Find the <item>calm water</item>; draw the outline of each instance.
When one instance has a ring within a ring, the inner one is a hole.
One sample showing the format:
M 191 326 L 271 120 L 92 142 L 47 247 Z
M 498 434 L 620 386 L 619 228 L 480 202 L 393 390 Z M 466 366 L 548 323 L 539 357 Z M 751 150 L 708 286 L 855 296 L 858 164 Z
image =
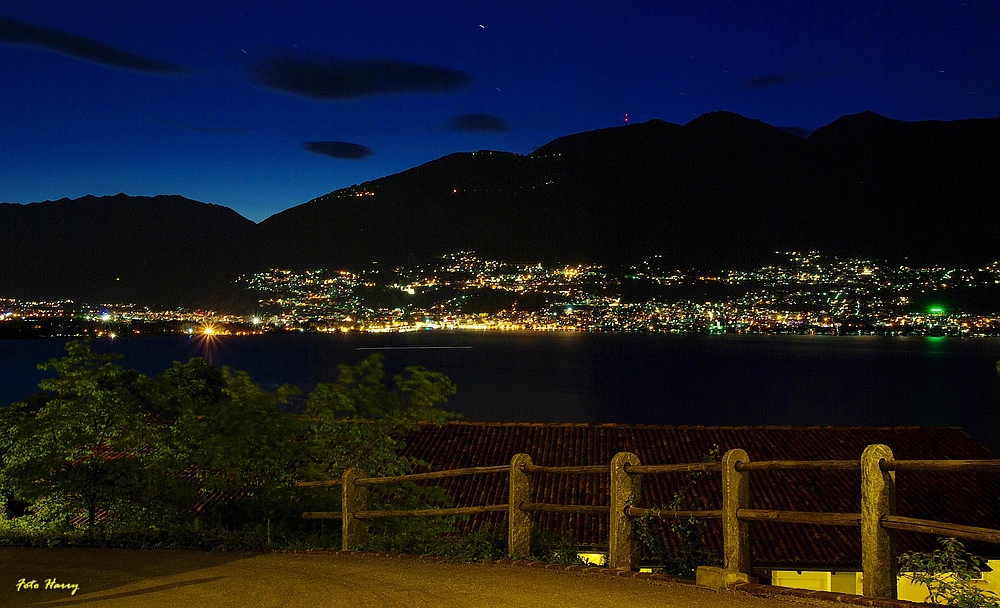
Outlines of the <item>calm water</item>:
M 354 362 L 373 352 L 383 352 L 389 374 L 401 372 L 406 365 L 421 365 L 447 374 L 459 388 L 448 407 L 478 421 L 543 421 L 684 424 L 907 425 L 960 425 L 978 440 L 1000 453 L 1000 339 L 779 336 L 687 336 L 638 334 L 425 332 L 404 334 L 294 334 L 217 338 L 210 342 L 182 337 L 121 339 L 97 344 L 94 349 L 124 353 L 126 365 L 156 375 L 175 361 L 201 355 L 216 364 L 245 370 L 266 388 L 287 382 L 308 391 L 317 383 L 336 379 L 338 363 Z M 0 341 L 0 403 L 6 404 L 30 394 L 43 375 L 34 364 L 62 354 L 62 340 Z

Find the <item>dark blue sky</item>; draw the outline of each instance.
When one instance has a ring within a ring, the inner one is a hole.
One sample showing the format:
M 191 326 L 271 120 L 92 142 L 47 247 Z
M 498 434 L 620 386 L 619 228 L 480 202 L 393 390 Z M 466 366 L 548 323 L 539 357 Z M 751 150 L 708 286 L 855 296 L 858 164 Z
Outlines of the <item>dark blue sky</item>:
M 682 124 L 707 111 L 728 110 L 776 125 L 812 130 L 843 115 L 869 110 L 900 120 L 944 120 L 1000 116 L 1000 4 L 994 0 L 808 1 L 723 0 L 622 2 L 604 1 L 293 1 L 289 3 L 217 0 L 35 0 L 0 4 L 0 201 L 24 203 L 90 194 L 175 194 L 231 207 L 255 221 L 338 188 L 398 172 L 452 152 L 491 149 L 525 153 L 561 135 L 622 124 L 626 112 L 633 123 L 658 118 Z

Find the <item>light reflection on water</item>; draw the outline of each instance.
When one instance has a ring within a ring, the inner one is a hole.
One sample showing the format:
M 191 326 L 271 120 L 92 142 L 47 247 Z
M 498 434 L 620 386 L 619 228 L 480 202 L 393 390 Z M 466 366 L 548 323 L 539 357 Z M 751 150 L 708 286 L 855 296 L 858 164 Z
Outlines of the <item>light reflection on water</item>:
M 727 336 L 638 334 L 435 332 L 394 334 L 274 334 L 259 336 L 166 337 L 125 338 L 95 343 L 95 350 L 123 352 L 124 364 L 155 375 L 176 361 L 200 355 L 213 363 L 243 369 L 267 389 L 287 382 L 308 391 L 317 383 L 335 380 L 338 364 L 356 362 L 380 348 L 390 377 L 412 364 L 447 373 L 460 389 L 448 405 L 469 420 L 682 424 L 903 425 L 958 425 L 1000 453 L 1000 376 L 996 368 L 1000 353 L 1000 339 L 907 338 L 802 336 Z M 43 374 L 34 369 L 35 364 L 62 354 L 62 340 L 0 341 L 0 403 L 8 403 L 30 394 Z M 458 346 L 472 348 L 412 348 Z

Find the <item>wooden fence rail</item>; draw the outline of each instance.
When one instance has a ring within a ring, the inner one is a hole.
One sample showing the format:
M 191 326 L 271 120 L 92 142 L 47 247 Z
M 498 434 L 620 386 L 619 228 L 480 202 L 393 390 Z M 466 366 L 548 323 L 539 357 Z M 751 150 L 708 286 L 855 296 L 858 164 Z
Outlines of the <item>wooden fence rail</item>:
M 359 519 L 372 519 L 392 517 L 423 517 L 446 516 L 465 515 L 492 512 L 501 512 L 506 511 L 510 508 L 508 504 L 448 508 L 437 508 L 413 510 L 392 510 L 362 511 L 357 512 L 354 516 Z
M 880 468 L 884 471 L 917 471 L 957 473 L 964 472 L 985 472 L 1000 473 L 1000 460 L 907 460 L 901 461 L 893 460 L 880 463 Z
M 780 461 L 736 462 L 736 471 L 744 472 L 749 471 L 770 471 L 793 470 L 860 470 L 861 465 L 859 460 L 830 460 L 808 461 Z
M 637 518 L 650 517 L 654 517 L 665 520 L 670 520 L 683 521 L 693 519 L 722 519 L 722 510 L 682 510 L 660 509 L 649 509 L 633 507 L 628 507 L 625 512 L 628 517 Z
M 777 522 L 837 526 L 861 526 L 861 513 L 812 512 L 747 509 L 740 508 L 737 512 L 737 519 L 751 521 L 773 521 Z
M 951 523 L 892 515 L 887 515 L 881 519 L 881 525 L 886 528 L 903 530 L 989 542 L 1000 544 L 1000 531 L 987 528 L 962 525 Z
M 364 478 L 355 480 L 354 484 L 357 486 L 372 486 L 386 484 L 440 479 L 477 474 L 498 473 L 505 473 L 509 472 L 509 466 L 505 465 L 499 465 L 495 466 L 462 468 L 440 471 L 411 474 L 396 476 Z
M 341 479 L 337 479 L 335 480 L 309 481 L 310 482 L 298 482 L 294 485 L 298 488 L 313 488 L 330 487 L 339 486 L 343 483 Z
M 1000 473 L 1000 460 L 895 460 L 889 447 L 876 443 L 867 447 L 859 460 L 773 461 L 751 461 L 743 449 L 728 450 L 720 462 L 641 465 L 636 455 L 626 452 L 617 453 L 609 465 L 553 466 L 534 465 L 527 454 L 515 454 L 510 464 L 371 478 L 358 469 L 348 469 L 340 480 L 298 482 L 297 488 L 342 487 L 342 506 L 340 512 L 305 512 L 303 519 L 342 519 L 343 549 L 365 544 L 368 520 L 387 517 L 430 517 L 502 512 L 508 513 L 508 553 L 513 556 L 526 556 L 530 553 L 531 513 L 566 513 L 609 516 L 609 563 L 612 568 L 630 569 L 638 565 L 638 542 L 633 523 L 636 518 L 655 517 L 662 520 L 722 519 L 724 568 L 699 567 L 699 579 L 727 582 L 752 580 L 749 543 L 751 522 L 770 522 L 857 527 L 861 528 L 863 595 L 893 599 L 896 595 L 896 564 L 894 530 L 903 530 L 990 542 L 1000 544 L 1000 530 L 905 517 L 894 514 L 896 471 L 961 473 L 972 472 Z M 788 471 L 860 471 L 861 511 L 854 513 L 793 511 L 749 508 L 750 473 Z M 384 484 L 445 479 L 457 476 L 508 473 L 508 504 L 409 510 L 367 510 L 368 488 Z M 722 509 L 713 510 L 685 510 L 637 508 L 642 475 L 700 472 L 722 473 Z M 575 505 L 532 502 L 532 476 L 536 474 L 581 475 L 610 474 L 609 505 Z
M 572 474 L 610 474 L 610 467 L 607 465 L 560 466 L 545 466 L 530 464 L 524 464 L 520 469 L 528 473 Z
M 343 513 L 338 511 L 339 512 L 302 512 L 302 519 L 343 519 Z
M 547 503 L 521 503 L 518 508 L 526 512 L 574 513 L 583 514 L 608 515 L 610 510 L 610 506 L 582 505 L 571 505 Z
M 627 473 L 634 474 L 654 474 L 667 473 L 690 472 L 719 472 L 723 469 L 721 463 L 717 462 L 701 462 L 697 463 L 690 463 L 659 465 L 626 465 L 624 468 Z

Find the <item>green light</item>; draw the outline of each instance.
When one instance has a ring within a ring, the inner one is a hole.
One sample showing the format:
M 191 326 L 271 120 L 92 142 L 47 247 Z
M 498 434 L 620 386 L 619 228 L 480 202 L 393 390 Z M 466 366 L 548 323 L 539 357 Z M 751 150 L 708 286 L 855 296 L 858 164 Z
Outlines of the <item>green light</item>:
M 935 306 L 937 307 L 932 307 L 929 309 L 929 313 L 932 314 L 943 314 L 944 312 L 944 308 L 939 306 Z

